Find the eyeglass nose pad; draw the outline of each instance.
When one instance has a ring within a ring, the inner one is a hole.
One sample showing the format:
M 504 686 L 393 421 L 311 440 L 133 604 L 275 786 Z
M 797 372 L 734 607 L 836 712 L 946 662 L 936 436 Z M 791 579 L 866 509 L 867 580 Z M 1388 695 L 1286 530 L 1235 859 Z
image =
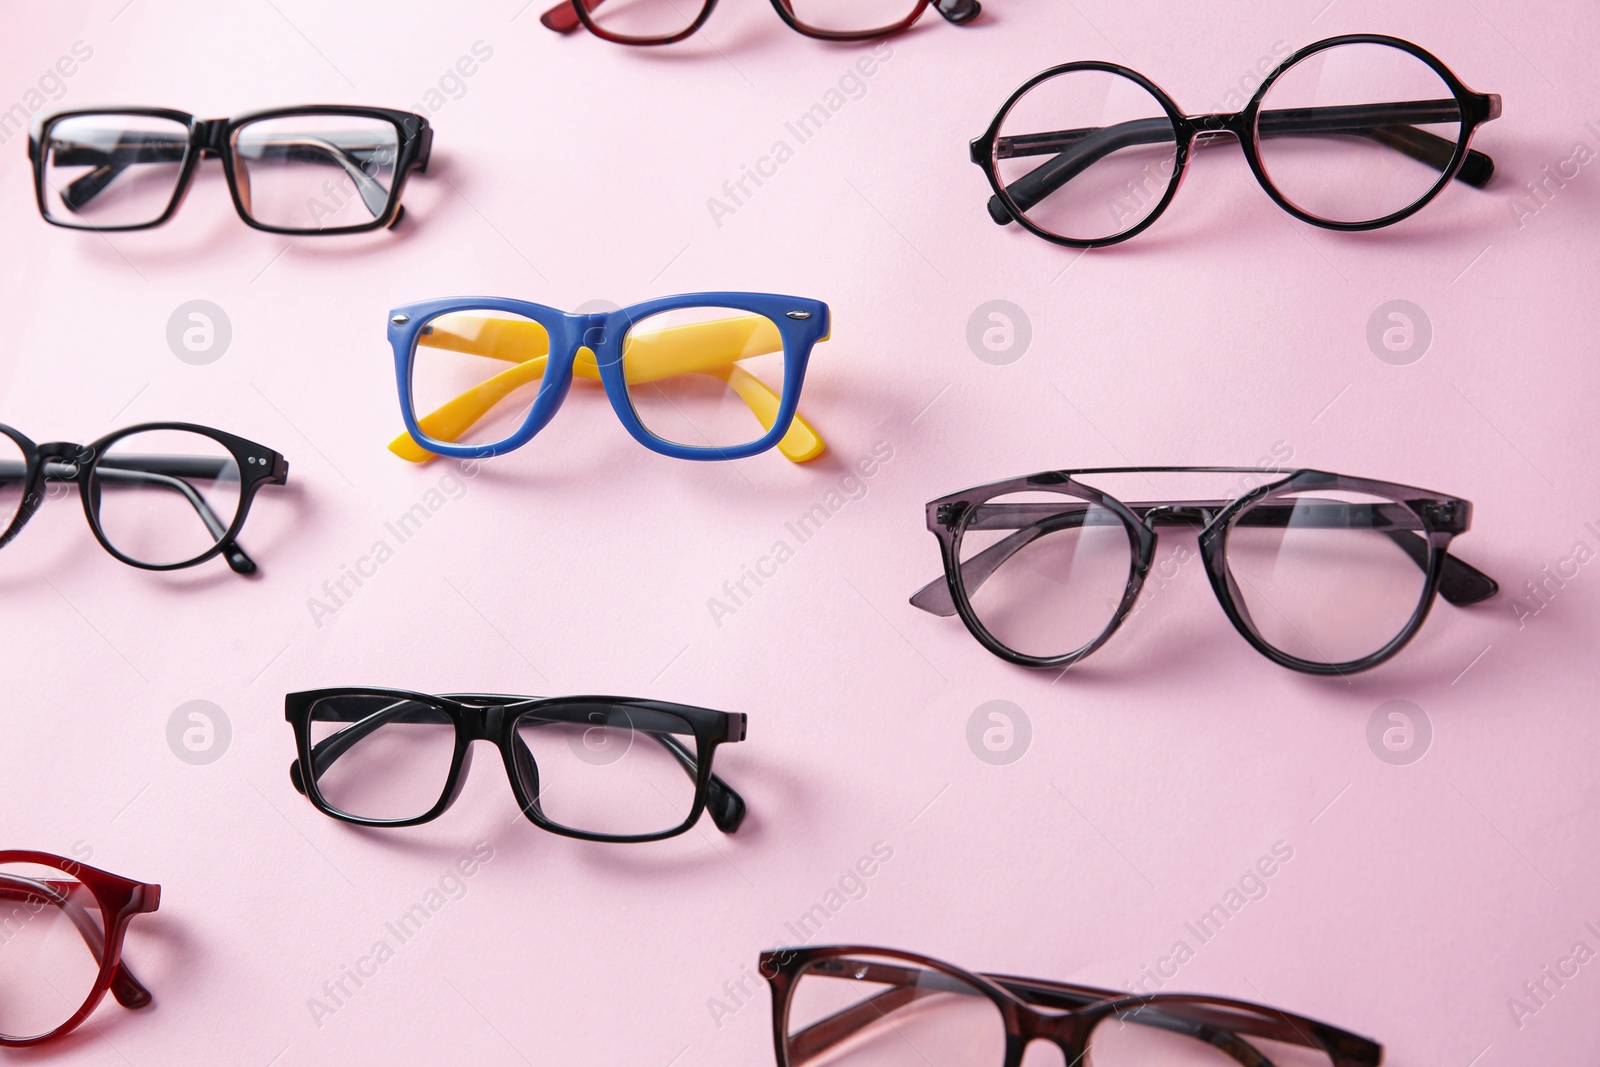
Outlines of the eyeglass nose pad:
M 469 742 L 463 753 L 460 766 L 455 776 L 453 786 L 440 811 L 448 811 L 457 800 L 464 788 L 471 767 L 473 752 L 473 745 Z

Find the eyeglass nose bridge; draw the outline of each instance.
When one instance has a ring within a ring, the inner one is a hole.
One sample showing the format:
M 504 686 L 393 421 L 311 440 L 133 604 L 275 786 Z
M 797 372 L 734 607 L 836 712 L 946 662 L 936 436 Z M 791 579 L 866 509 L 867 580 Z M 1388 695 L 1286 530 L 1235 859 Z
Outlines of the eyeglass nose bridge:
M 1249 124 L 1243 111 L 1232 113 L 1210 113 L 1194 116 L 1187 116 L 1185 121 L 1192 127 L 1191 143 L 1199 145 L 1216 143 L 1231 137 L 1243 144 L 1250 134 Z

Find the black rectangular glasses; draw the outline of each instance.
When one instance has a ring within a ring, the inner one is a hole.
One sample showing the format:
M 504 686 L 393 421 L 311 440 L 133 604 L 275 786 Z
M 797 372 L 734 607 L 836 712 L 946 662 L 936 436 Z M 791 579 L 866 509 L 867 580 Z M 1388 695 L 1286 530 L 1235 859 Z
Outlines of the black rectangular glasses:
M 285 485 L 289 464 L 280 454 L 232 434 L 188 423 L 145 423 L 118 430 L 87 445 L 64 442 L 37 444 L 11 427 L 0 423 L 0 522 L 5 522 L 0 548 L 17 535 L 53 488 L 76 483 L 91 530 L 104 548 L 123 563 L 150 570 L 171 570 L 193 566 L 221 554 L 236 573 L 249 576 L 258 569 L 237 540 L 257 491 L 265 485 Z
M 409 173 L 426 171 L 431 148 L 432 130 L 424 116 L 391 109 L 330 105 L 312 105 L 261 111 L 234 118 L 203 120 L 184 112 L 158 108 L 71 110 L 34 118 L 30 132 L 29 157 L 33 164 L 38 207 L 46 221 L 65 227 L 109 231 L 146 229 L 166 223 L 179 207 L 202 157 L 220 158 L 236 210 L 247 225 L 270 232 L 294 234 L 352 233 L 393 226 L 402 216 L 401 195 Z
M 598 696 L 545 698 L 474 694 L 428 695 L 388 689 L 357 687 L 299 692 L 286 696 L 286 719 L 294 728 L 298 756 L 290 768 L 291 783 L 322 813 L 343 821 L 373 827 L 412 826 L 437 818 L 456 801 L 469 770 L 474 740 L 497 744 L 520 809 L 533 824 L 560 835 L 595 841 L 642 842 L 683 834 L 708 810 L 719 831 L 733 833 L 746 813 L 743 799 L 710 770 L 716 747 L 745 738 L 746 715 L 649 700 Z
M 1153 565 L 1159 527 L 1186 527 L 1196 532 L 1205 571 L 1229 621 L 1254 648 L 1281 666 L 1316 674 L 1346 674 L 1374 667 L 1395 655 L 1421 628 L 1437 593 L 1454 606 L 1478 603 L 1499 591 L 1495 581 L 1448 552 L 1452 539 L 1470 528 L 1470 502 L 1426 490 L 1311 470 L 1275 472 L 1249 468 L 1148 467 L 1053 471 L 981 485 L 928 503 L 926 523 L 940 543 L 945 573 L 912 596 L 912 605 L 939 616 L 958 615 L 986 649 L 1013 663 L 1038 668 L 1068 668 L 1101 647 L 1130 615 Z M 1151 475 L 1221 475 L 1231 486 L 1226 498 L 1149 500 L 1125 503 L 1097 487 L 1110 481 L 1149 480 Z
M 1368 230 L 1396 223 L 1422 208 L 1454 180 L 1482 189 L 1493 175 L 1493 160 L 1469 146 L 1478 126 L 1501 115 L 1500 96 L 1472 91 L 1434 56 L 1411 42 L 1379 35 L 1347 35 L 1317 42 L 1292 54 L 1264 79 L 1244 110 L 1234 113 L 1187 115 L 1151 80 L 1121 65 L 1103 62 L 1073 62 L 1047 69 L 1025 83 L 1007 100 L 985 133 L 971 142 L 971 160 L 983 169 L 994 192 L 987 207 L 996 224 L 1016 223 L 1048 241 L 1074 247 L 1096 247 L 1124 241 L 1148 227 L 1168 206 L 1180 185 L 1193 149 L 1232 138 L 1240 144 L 1255 178 L 1273 201 L 1300 220 L 1333 230 Z

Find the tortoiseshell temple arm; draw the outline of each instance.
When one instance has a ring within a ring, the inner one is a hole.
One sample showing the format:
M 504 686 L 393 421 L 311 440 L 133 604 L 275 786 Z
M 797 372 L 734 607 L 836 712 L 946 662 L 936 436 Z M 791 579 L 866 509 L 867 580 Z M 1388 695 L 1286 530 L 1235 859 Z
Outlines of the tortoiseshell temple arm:
M 1375 141 L 1443 172 L 1455 154 L 1456 142 L 1415 127 L 1422 124 L 1462 122 L 1461 105 L 1454 99 L 1271 110 L 1259 114 L 1257 129 L 1262 139 L 1283 136 L 1353 136 Z M 1101 159 L 1125 148 L 1173 141 L 1174 124 L 1165 117 L 1125 121 L 1113 125 L 998 138 L 994 145 L 995 159 L 1054 154 L 1054 157 L 1006 186 L 1006 193 L 1019 211 L 1029 210 Z M 1494 174 L 1493 158 L 1474 149 L 1469 151 L 1454 179 L 1476 188 L 1485 188 Z M 1010 207 L 997 196 L 991 196 L 987 207 L 994 221 L 1003 225 L 1015 221 Z M 1489 119 L 1499 114 L 1499 96 L 1491 96 Z M 1202 146 L 1211 140 L 1203 130 L 1195 143 Z
M 98 961 L 103 960 L 105 953 L 105 937 L 101 924 L 83 905 L 72 899 L 73 890 L 82 888 L 81 883 L 66 880 L 42 878 L 38 879 L 0 872 L 0 901 L 12 901 L 33 911 L 43 907 L 58 907 L 77 930 L 91 955 Z M 111 989 L 119 1004 L 130 1009 L 145 1007 L 153 1001 L 153 995 L 133 974 L 124 961 L 120 961 L 111 978 Z
M 1119 1022 L 1149 1027 L 1189 1037 L 1227 1055 L 1243 1067 L 1274 1067 L 1273 1062 L 1246 1037 L 1256 1037 L 1283 1044 L 1327 1051 L 1326 1045 L 1338 1043 L 1340 1064 L 1378 1064 L 1382 1049 L 1367 1040 L 1306 1020 L 1295 1021 L 1264 1009 L 1241 1004 L 1239 1010 L 1231 1010 L 1226 1003 L 1204 1004 L 1178 999 L 1158 999 L 1117 1012 Z M 814 1022 L 786 1039 L 790 1067 L 802 1067 L 860 1031 L 921 1000 L 941 994 L 982 995 L 967 983 L 933 970 L 857 959 L 829 960 L 818 973 L 887 987 L 859 1002 Z M 1036 1006 L 1070 1012 L 1125 999 L 1125 992 L 995 975 L 983 976 L 1023 1001 Z
M 1010 558 L 1042 536 L 1060 530 L 1092 525 L 1121 526 L 1121 520 L 1111 511 L 1084 503 L 983 503 L 964 527 L 968 530 L 1007 530 L 1014 531 L 960 563 L 960 579 L 968 595 L 972 595 Z M 1304 528 L 1368 530 L 1383 533 L 1425 572 L 1430 565 L 1431 547 L 1414 512 L 1399 503 L 1364 504 L 1300 499 L 1293 504 L 1261 504 L 1248 509 L 1234 521 L 1239 527 Z M 1461 607 L 1490 598 L 1500 590 L 1495 580 L 1451 554 L 1446 556 L 1438 590 L 1447 602 Z M 1152 526 L 1201 527 L 1231 502 L 1227 500 L 1130 504 L 1131 511 Z M 912 596 L 910 604 L 935 615 L 948 616 L 957 613 L 945 576 L 927 583 Z

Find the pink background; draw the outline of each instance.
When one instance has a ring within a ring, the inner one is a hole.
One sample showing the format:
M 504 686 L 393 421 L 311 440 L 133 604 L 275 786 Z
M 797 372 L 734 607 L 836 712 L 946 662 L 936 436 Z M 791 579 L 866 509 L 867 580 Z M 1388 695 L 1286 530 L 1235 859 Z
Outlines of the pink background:
M 740 978 L 879 841 L 894 855 L 812 938 L 911 948 L 975 968 L 1128 987 L 1280 840 L 1294 857 L 1165 987 L 1265 1001 L 1375 1037 L 1397 1065 L 1581 1064 L 1600 1056 L 1600 962 L 1588 964 L 1519 1028 L 1507 1002 L 1600 925 L 1594 658 L 1600 563 L 1590 563 L 1520 626 L 1512 602 L 1581 541 L 1597 550 L 1595 231 L 1600 164 L 1590 163 L 1520 226 L 1514 206 L 1523 184 L 1600 140 L 1595 13 L 1557 4 L 1305 2 L 1209 5 L 991 0 L 984 22 L 960 31 L 930 13 L 823 129 L 719 227 L 706 205 L 867 53 L 799 38 L 761 0 L 726 0 L 696 41 L 651 53 L 547 33 L 519 0 L 356 5 L 114 1 L 34 6 L 0 38 L 0 110 L 81 40 L 94 49 L 52 106 L 149 103 L 215 116 L 282 104 L 337 101 L 413 108 L 479 40 L 493 55 L 435 110 L 434 167 L 411 184 L 400 230 L 357 239 L 283 239 L 240 224 L 213 162 L 166 228 L 105 238 L 49 228 L 34 211 L 22 137 L 0 150 L 1 417 L 37 439 L 89 440 L 119 425 L 166 417 L 213 423 L 288 455 L 291 487 L 260 497 L 244 538 L 264 573 L 246 582 L 218 563 L 166 577 L 124 567 L 96 547 L 73 500 L 53 501 L 0 559 L 7 680 L 0 841 L 67 854 L 164 886 L 162 911 L 134 923 L 127 955 L 158 1001 L 142 1014 L 106 1004 L 75 1037 L 17 1062 L 298 1064 L 376 1062 L 770 1064 L 767 994 L 716 1021 L 707 1002 Z M 1198 569 L 1188 568 L 1084 668 L 1059 681 L 993 659 L 957 623 L 911 610 L 905 598 L 939 569 L 922 502 L 965 485 L 1057 466 L 1257 462 L 1282 441 L 1300 464 L 1460 493 L 1478 508 L 1459 551 L 1505 587 L 1490 604 L 1437 610 L 1400 659 L 1354 679 L 1315 679 L 1273 667 L 1230 630 Z M 1378 234 L 1340 236 L 1297 223 L 1267 201 L 1234 149 L 1203 153 L 1167 215 L 1135 242 L 1085 257 L 991 224 L 966 146 L 1020 81 L 1052 62 L 1105 57 L 1142 69 L 1192 112 L 1211 108 L 1272 49 L 1357 30 L 1396 33 L 1435 51 L 1473 88 L 1504 94 L 1506 115 L 1478 135 L 1499 173 L 1485 192 L 1456 185 L 1417 218 Z M 638 448 L 595 392 L 581 389 L 535 443 L 486 467 L 320 628 L 306 604 L 449 471 L 403 465 L 382 448 L 400 426 L 383 320 L 396 303 L 482 292 L 567 306 L 718 288 L 799 293 L 831 302 L 835 337 L 817 350 L 802 407 L 832 446 L 820 462 L 681 463 Z M 426 829 L 371 835 L 323 818 L 289 787 L 284 692 L 335 683 L 524 693 L 619 692 L 748 712 L 749 741 L 724 750 L 719 769 L 750 801 L 750 820 L 733 838 L 709 826 L 656 846 L 606 847 L 545 835 L 524 822 L 486 750 L 458 806 Z M 882 441 L 893 456 L 745 605 L 716 625 L 706 604 Z M 482 840 L 494 859 L 319 1027 L 308 1004 Z M 211 366 L 180 363 L 164 341 L 167 316 L 196 297 L 225 309 L 234 340 Z M 1032 347 L 1006 367 L 980 362 L 965 340 L 969 315 L 992 298 L 1015 302 L 1032 321 Z M 1368 350 L 1366 320 L 1392 298 L 1422 306 L 1435 336 L 1420 362 L 1393 367 Z M 1390 699 L 1422 707 L 1434 734 L 1420 762 L 1390 766 L 1368 748 L 1368 717 Z M 195 698 L 225 709 L 233 740 L 217 762 L 191 767 L 168 749 L 168 717 Z M 1010 700 L 1031 722 L 1031 747 L 1010 766 L 981 762 L 966 741 L 975 708 Z

